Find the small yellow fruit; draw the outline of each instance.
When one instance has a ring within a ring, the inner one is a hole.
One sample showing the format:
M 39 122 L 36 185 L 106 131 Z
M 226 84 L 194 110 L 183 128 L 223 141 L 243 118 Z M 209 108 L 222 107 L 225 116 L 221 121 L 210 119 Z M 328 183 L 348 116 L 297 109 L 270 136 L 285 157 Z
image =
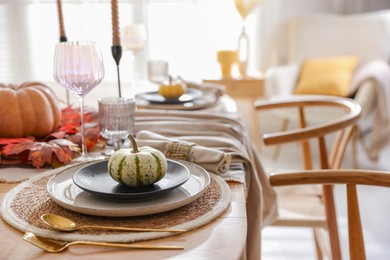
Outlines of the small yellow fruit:
M 170 76 L 168 81 L 165 82 L 161 84 L 159 88 L 158 93 L 165 98 L 170 99 L 178 98 L 184 94 L 186 93 L 187 88 L 186 84 L 182 80 L 178 79 L 173 80 L 171 76 Z

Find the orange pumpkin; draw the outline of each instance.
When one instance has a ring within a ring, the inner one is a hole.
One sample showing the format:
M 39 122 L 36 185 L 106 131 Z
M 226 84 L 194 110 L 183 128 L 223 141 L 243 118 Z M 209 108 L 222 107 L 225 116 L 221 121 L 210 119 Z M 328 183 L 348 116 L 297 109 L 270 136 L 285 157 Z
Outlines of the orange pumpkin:
M 29 136 L 38 137 L 44 137 L 50 133 L 59 126 L 61 118 L 61 111 L 58 99 L 49 86 L 39 82 L 27 82 L 20 85 L 11 85 L 0 84 L 0 137 L 4 137 L 15 138 Z
M 169 79 L 161 84 L 159 87 L 158 93 L 162 96 L 168 99 L 174 99 L 178 98 L 184 94 L 186 93 L 187 89 L 186 83 L 179 78 L 173 80 L 171 76 L 169 76 Z

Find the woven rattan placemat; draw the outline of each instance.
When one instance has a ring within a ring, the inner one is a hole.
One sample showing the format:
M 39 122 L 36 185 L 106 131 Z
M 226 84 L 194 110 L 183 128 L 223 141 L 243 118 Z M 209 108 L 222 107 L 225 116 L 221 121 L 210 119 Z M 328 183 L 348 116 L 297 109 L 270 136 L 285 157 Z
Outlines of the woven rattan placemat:
M 181 228 L 189 231 L 197 228 L 210 222 L 224 212 L 230 203 L 230 189 L 226 182 L 218 176 L 211 174 L 211 184 L 200 198 L 180 208 L 166 212 L 146 216 L 130 217 L 103 217 L 87 215 L 71 211 L 62 207 L 54 202 L 49 195 L 46 189 L 47 182 L 53 174 L 60 174 L 62 170 L 53 170 L 44 173 L 20 184 L 8 193 L 6 195 L 1 204 L 1 215 L 3 220 L 15 228 L 23 232 L 31 232 L 43 237 L 67 241 L 76 240 L 106 241 L 115 242 L 129 242 L 146 240 L 170 236 L 178 233 L 162 232 L 127 232 L 107 231 L 87 229 L 70 233 L 54 231 L 47 227 L 40 219 L 40 215 L 44 213 L 55 213 L 76 220 L 77 224 L 81 225 L 85 224 L 96 225 L 117 226 L 138 227 L 161 228 Z

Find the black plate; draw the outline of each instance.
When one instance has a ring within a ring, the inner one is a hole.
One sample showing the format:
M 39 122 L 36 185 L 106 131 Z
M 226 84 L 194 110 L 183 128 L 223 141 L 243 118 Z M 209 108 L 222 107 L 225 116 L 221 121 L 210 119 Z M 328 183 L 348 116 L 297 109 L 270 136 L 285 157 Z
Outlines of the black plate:
M 108 160 L 99 162 L 95 163 L 82 168 L 75 173 L 73 177 L 73 181 L 77 186 L 85 191 L 108 199 L 125 200 L 132 200 L 147 199 L 159 195 L 161 195 L 178 187 L 187 181 L 190 177 L 190 173 L 187 167 L 182 164 L 168 159 L 168 169 L 163 179 L 151 185 L 137 188 L 132 188 L 117 182 L 109 175 L 107 167 Z
M 202 96 L 203 92 L 200 90 L 192 88 L 187 88 L 187 92 L 178 98 L 167 99 L 160 95 L 157 91 L 141 93 L 136 96 L 143 99 L 144 99 L 152 103 L 169 104 L 177 104 L 189 102 L 199 98 Z

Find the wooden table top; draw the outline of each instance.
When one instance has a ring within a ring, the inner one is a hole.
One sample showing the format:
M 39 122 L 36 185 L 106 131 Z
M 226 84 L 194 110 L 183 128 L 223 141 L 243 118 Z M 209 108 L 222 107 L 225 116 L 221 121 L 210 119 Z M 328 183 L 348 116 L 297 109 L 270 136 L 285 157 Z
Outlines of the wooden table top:
M 108 248 L 92 246 L 78 245 L 72 246 L 60 253 L 47 253 L 25 241 L 22 239 L 23 233 L 12 227 L 2 220 L 0 220 L 0 259 L 54 259 L 74 259 L 82 257 L 89 259 L 129 259 L 129 255 L 133 259 L 184 259 L 188 260 L 195 259 L 239 259 L 245 247 L 247 232 L 246 197 L 243 184 L 238 183 L 228 182 L 231 189 L 231 203 L 227 210 L 210 223 L 194 230 L 170 237 L 136 243 L 144 244 L 173 245 L 183 246 L 185 250 L 144 250 L 126 249 Z M 87 95 L 86 104 L 92 107 L 97 104 L 97 100 L 100 96 L 104 96 L 105 91 L 100 91 L 96 89 L 95 93 L 91 93 Z M 7 192 L 17 185 L 0 183 L 0 202 Z M 56 86 L 56 90 L 61 91 L 61 87 Z
M 175 245 L 184 246 L 184 250 L 144 250 L 124 249 L 108 248 L 92 246 L 78 245 L 72 246 L 60 253 L 47 253 L 36 247 L 26 242 L 22 239 L 23 233 L 10 226 L 5 221 L 0 221 L 0 259 L 54 259 L 74 259 L 82 257 L 86 257 L 89 259 L 129 259 L 129 256 L 134 259 L 184 259 L 188 260 L 193 259 L 239 259 L 245 246 L 247 230 L 247 224 L 244 185 L 237 183 L 229 183 L 231 190 L 231 205 L 224 213 L 212 222 L 192 231 L 170 237 L 142 242 L 136 242 L 143 244 Z M 7 192 L 17 185 L 0 183 L 0 199 L 2 200 Z

